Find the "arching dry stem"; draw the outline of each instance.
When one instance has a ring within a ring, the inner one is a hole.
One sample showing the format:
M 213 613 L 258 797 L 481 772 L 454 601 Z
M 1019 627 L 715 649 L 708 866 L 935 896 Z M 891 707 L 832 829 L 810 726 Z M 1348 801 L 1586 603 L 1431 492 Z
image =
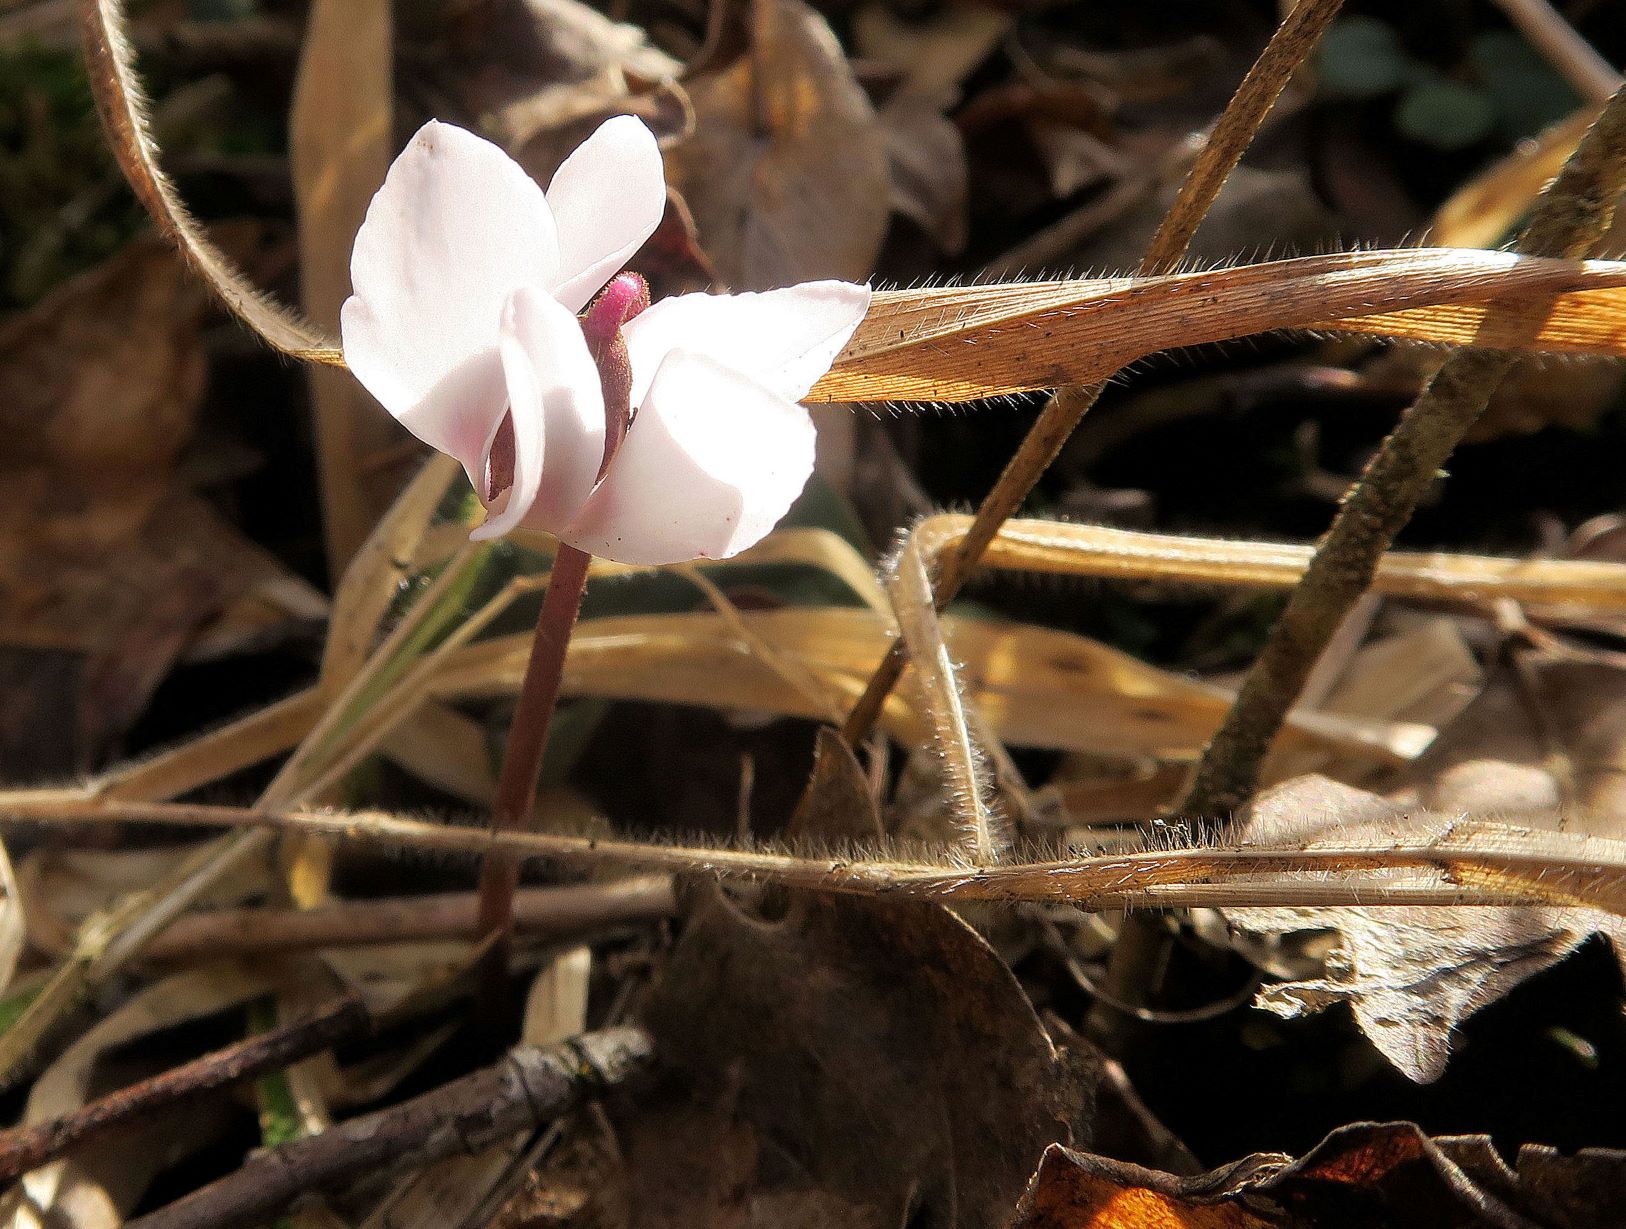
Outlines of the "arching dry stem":
M 1246 679 L 1230 713 L 1204 753 L 1180 808 L 1184 814 L 1208 816 L 1229 814 L 1254 794 L 1265 754 L 1329 639 L 1354 602 L 1371 584 L 1382 558 L 1517 358 L 1501 350 L 1469 350 L 1452 357 L 1387 438 L 1347 496 Z M 1626 181 L 1626 92 L 1617 92 L 1541 200 L 1517 247 L 1528 254 L 1573 259 L 1585 256 L 1607 231 Z M 1493 311 L 1486 326 L 1538 328 L 1539 319 Z
M 1185 251 L 1201 221 L 1292 75 L 1311 53 L 1341 7 L 1341 0 L 1299 0 L 1248 73 L 1215 125 L 1140 266 L 1139 273 L 1151 276 L 1169 271 Z M 984 501 L 959 551 L 943 560 L 932 584 L 939 608 L 956 593 L 1002 524 L 1014 515 L 1105 386 L 1105 380 L 1061 388 L 1053 396 Z M 880 665 L 843 729 L 843 736 L 855 746 L 866 737 L 902 670 L 904 649 L 900 642 Z

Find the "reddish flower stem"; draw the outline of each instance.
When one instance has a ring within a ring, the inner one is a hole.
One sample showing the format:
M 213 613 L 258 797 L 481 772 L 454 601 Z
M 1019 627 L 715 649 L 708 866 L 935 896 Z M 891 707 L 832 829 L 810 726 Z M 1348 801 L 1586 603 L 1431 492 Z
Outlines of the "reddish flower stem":
M 560 542 L 544 598 L 505 750 L 493 809 L 492 830 L 502 832 L 526 828 L 533 813 L 548 732 L 557 702 L 569 642 L 582 602 L 591 555 Z M 650 305 L 647 287 L 639 275 L 624 273 L 612 279 L 582 319 L 583 334 L 599 370 L 606 414 L 606 440 L 599 478 L 607 472 L 631 422 L 631 368 L 621 326 Z M 478 894 L 477 935 L 487 945 L 479 973 L 478 1011 L 492 1026 L 505 1017 L 508 993 L 507 974 L 514 930 L 513 909 L 520 864 L 511 851 L 492 850 L 483 857 Z
M 591 555 L 561 543 L 556 557 L 536 627 L 532 648 L 507 741 L 493 809 L 492 826 L 496 832 L 523 829 L 533 812 L 544 750 L 561 683 L 568 644 L 581 605 Z M 477 934 L 488 942 L 482 985 L 500 982 L 506 974 L 513 927 L 513 901 L 518 882 L 518 860 L 510 853 L 496 849 L 484 857 L 479 887 Z M 488 996 L 487 1006 L 495 1007 L 501 998 L 500 992 Z

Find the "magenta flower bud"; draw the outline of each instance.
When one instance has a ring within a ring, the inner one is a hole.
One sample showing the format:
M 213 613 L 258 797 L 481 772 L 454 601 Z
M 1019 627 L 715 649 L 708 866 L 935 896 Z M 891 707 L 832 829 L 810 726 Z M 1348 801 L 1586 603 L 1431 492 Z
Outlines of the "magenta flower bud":
M 588 346 L 598 368 L 605 407 L 605 440 L 603 458 L 598 475 L 601 480 L 608 471 L 630 427 L 633 415 L 631 359 L 621 327 L 651 305 L 648 288 L 642 277 L 635 273 L 623 272 L 612 279 L 582 319 L 582 327 Z

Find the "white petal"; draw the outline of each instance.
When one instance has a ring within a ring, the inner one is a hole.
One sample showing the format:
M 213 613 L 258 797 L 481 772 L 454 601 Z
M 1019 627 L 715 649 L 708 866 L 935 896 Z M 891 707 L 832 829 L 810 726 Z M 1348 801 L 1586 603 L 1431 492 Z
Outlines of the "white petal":
M 495 539 L 514 529 L 532 509 L 539 487 L 544 459 L 545 433 L 541 419 L 536 414 L 513 414 L 514 446 L 510 487 L 487 506 L 487 520 L 469 533 L 472 541 Z M 534 391 L 535 380 L 529 380 L 529 387 Z M 478 480 L 470 479 L 476 481 L 476 490 L 481 489 Z
M 813 469 L 815 430 L 807 410 L 706 357 L 678 351 L 663 362 L 606 477 L 562 538 L 580 549 L 622 563 L 647 565 L 732 556 L 766 537 L 801 492 Z
M 515 433 L 515 474 L 507 503 L 471 536 L 478 539 L 500 536 L 521 523 L 556 534 L 578 513 L 593 488 L 602 460 L 605 436 L 605 417 L 600 378 L 576 316 L 543 291 L 529 287 L 513 294 L 503 315 L 500 350 Z
M 693 294 L 661 300 L 623 327 L 634 372 L 633 403 L 637 405 L 667 353 L 679 348 L 700 354 L 741 372 L 788 400 L 799 400 L 824 374 L 866 314 L 871 296 L 868 287 L 837 281 L 818 281 L 766 292 L 729 295 Z
M 346 361 L 363 385 L 416 436 L 474 468 L 505 407 L 504 383 L 497 352 L 497 334 L 503 307 L 512 291 L 526 285 L 552 286 L 558 273 L 558 247 L 552 214 L 540 187 L 497 146 L 459 128 L 431 121 L 423 126 L 393 164 L 357 235 L 350 266 L 354 294 L 343 306 L 341 321 Z
M 546 193 L 558 225 L 560 265 L 554 295 L 572 311 L 580 310 L 647 240 L 662 220 L 666 198 L 662 158 L 654 136 L 643 122 L 629 115 L 607 120 L 563 162 Z

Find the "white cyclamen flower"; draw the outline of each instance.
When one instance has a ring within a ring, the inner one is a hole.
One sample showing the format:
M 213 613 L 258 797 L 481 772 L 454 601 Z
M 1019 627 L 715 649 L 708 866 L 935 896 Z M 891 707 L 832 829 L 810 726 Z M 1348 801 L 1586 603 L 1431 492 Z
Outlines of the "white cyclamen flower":
M 601 481 L 607 423 L 600 376 L 576 315 L 645 242 L 662 219 L 666 196 L 661 156 L 651 132 L 635 117 L 607 121 L 563 163 L 546 193 L 498 147 L 459 128 L 431 121 L 392 164 L 356 238 L 351 265 L 353 293 L 341 312 L 344 358 L 361 383 L 415 436 L 461 462 L 489 511 L 475 538 L 495 537 L 519 526 L 541 529 L 584 551 L 628 564 L 654 564 L 733 555 L 765 537 L 801 491 L 813 468 L 814 428 L 799 400 L 827 370 L 868 310 L 869 289 L 844 282 L 816 282 L 759 294 L 679 296 L 661 301 L 626 322 L 622 331 L 630 360 L 632 424 Z M 501 483 L 491 490 L 492 448 L 505 421 Z

